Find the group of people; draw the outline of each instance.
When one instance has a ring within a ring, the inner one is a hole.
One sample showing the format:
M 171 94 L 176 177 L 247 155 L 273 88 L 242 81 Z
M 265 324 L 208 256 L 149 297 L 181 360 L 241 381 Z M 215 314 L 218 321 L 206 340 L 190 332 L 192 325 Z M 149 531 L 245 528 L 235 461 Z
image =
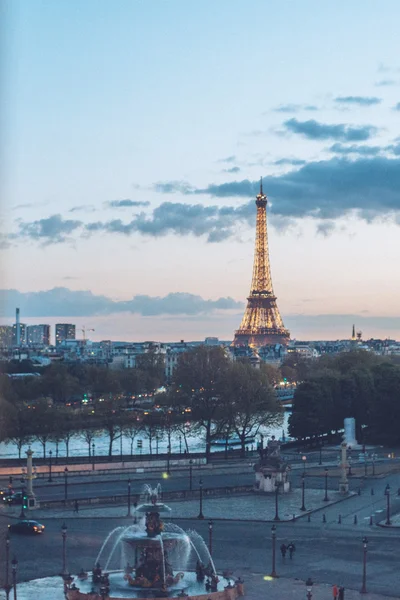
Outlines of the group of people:
M 344 594 L 345 590 L 343 586 L 337 586 L 335 583 L 332 588 L 332 590 L 333 600 L 344 600 Z
M 284 558 L 286 557 L 286 553 L 289 552 L 289 556 L 291 560 L 293 557 L 294 551 L 295 553 L 296 548 L 293 542 L 291 542 L 287 545 L 286 545 L 283 543 L 280 547 L 282 558 Z

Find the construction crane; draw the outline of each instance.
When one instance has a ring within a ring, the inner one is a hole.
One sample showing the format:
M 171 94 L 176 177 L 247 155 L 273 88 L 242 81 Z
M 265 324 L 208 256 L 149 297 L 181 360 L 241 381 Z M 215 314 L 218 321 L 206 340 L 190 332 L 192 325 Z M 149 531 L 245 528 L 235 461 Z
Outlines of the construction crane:
M 83 336 L 83 341 L 86 342 L 86 333 L 88 332 L 95 331 L 95 329 L 91 328 L 87 328 L 84 326 L 79 330 L 82 332 Z

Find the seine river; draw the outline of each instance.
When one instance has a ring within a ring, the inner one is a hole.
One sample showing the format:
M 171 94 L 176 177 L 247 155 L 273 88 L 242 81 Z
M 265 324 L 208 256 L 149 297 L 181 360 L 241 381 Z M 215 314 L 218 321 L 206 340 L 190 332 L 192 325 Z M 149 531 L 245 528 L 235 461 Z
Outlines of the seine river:
M 69 448 L 69 456 L 88 456 L 88 445 L 84 439 L 78 434 L 70 439 Z M 261 430 L 261 433 L 267 438 L 273 435 L 279 439 L 283 436 L 288 437 L 288 420 L 290 413 L 285 411 L 283 424 L 278 428 Z M 131 439 L 122 436 L 122 444 L 120 439 L 115 440 L 113 444 L 113 456 L 121 455 L 121 445 L 123 455 L 129 455 L 131 451 Z M 200 435 L 187 436 L 188 447 L 190 452 L 205 452 L 205 444 L 204 437 Z M 96 456 L 106 456 L 108 453 L 108 446 L 109 444 L 107 435 L 101 434 L 94 439 Z M 15 444 L 2 442 L 0 445 L 0 458 L 18 458 L 18 451 Z M 143 432 L 137 435 L 133 443 L 133 454 L 139 454 L 138 440 L 142 440 L 142 454 L 150 454 L 149 441 L 145 433 Z M 171 452 L 174 453 L 184 452 L 185 446 L 183 437 L 178 434 L 173 434 L 171 440 Z M 168 452 L 168 440 L 165 436 L 156 442 L 153 438 L 152 447 L 152 453 L 157 454 L 157 445 L 159 454 Z M 34 456 L 43 457 L 43 448 L 40 442 L 32 441 L 31 448 L 34 452 Z M 53 454 L 53 459 L 56 455 L 56 445 L 53 441 L 46 444 L 46 455 L 51 450 Z M 65 443 L 60 442 L 58 446 L 58 456 L 61 460 L 66 454 Z M 213 446 L 211 451 L 223 451 L 224 447 Z M 27 446 L 22 449 L 21 457 L 25 457 Z

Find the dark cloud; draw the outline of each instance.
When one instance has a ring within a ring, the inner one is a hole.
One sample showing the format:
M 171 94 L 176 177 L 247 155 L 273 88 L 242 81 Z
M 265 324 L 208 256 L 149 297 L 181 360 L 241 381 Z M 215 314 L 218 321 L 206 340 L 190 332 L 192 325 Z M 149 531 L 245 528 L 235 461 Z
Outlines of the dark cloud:
M 285 113 L 296 113 L 302 110 L 307 111 L 317 111 L 318 107 L 313 105 L 293 104 L 282 104 L 272 109 L 274 112 Z
M 343 124 L 328 124 L 320 123 L 314 120 L 310 120 L 301 122 L 294 118 L 284 121 L 285 129 L 292 133 L 298 134 L 313 140 L 321 140 L 334 139 L 340 141 L 364 141 L 368 139 L 377 132 L 377 129 L 371 125 L 357 126 L 351 126 Z
M 398 102 L 393 108 L 395 109 L 393 110 L 400 111 L 400 102 Z
M 147 201 L 135 201 L 128 199 L 125 199 L 121 200 L 117 200 L 106 202 L 105 205 L 111 208 L 126 208 L 143 207 L 147 206 L 151 203 Z
M 386 147 L 386 150 L 390 151 L 393 154 L 397 156 L 400 156 L 400 143 L 398 143 L 394 145 L 390 145 Z
M 228 297 L 215 300 L 206 300 L 199 296 L 186 293 L 171 293 L 164 297 L 152 297 L 145 295 L 138 295 L 127 301 L 115 301 L 103 295 L 96 295 L 89 291 L 75 291 L 62 287 L 44 291 L 23 293 L 16 290 L 0 290 L 0 316 L 9 317 L 15 315 L 15 306 L 19 306 L 22 314 L 28 317 L 41 317 L 68 316 L 73 317 L 103 315 L 125 312 L 136 313 L 144 316 L 167 315 L 197 315 L 242 308 L 243 304 Z
M 67 236 L 79 228 L 84 224 L 80 221 L 74 220 L 64 220 L 60 213 L 49 217 L 34 221 L 29 223 L 23 222 L 18 224 L 19 230 L 18 237 L 25 237 L 43 242 L 44 244 L 53 243 L 58 243 L 66 241 Z
M 154 189 L 158 192 L 165 193 L 172 193 L 177 191 L 183 193 L 190 193 L 193 189 L 187 182 L 183 181 L 172 181 L 170 182 L 159 182 L 154 185 Z
M 240 168 L 238 166 L 234 166 L 234 167 L 222 170 L 224 171 L 222 172 L 231 173 L 236 173 L 240 172 Z
M 293 166 L 298 166 L 303 165 L 307 162 L 305 160 L 292 158 L 284 158 L 276 160 L 272 163 L 275 165 L 280 166 L 284 166 L 288 165 Z
M 79 205 L 81 206 L 76 206 L 71 208 L 68 212 L 73 212 L 88 211 L 92 212 L 96 209 L 91 205 Z
M 324 236 L 322 237 L 327 237 L 331 234 L 332 234 L 335 229 L 336 225 L 334 221 L 332 221 L 326 220 L 328 221 L 323 221 L 317 225 L 317 234 Z
M 335 102 L 342 105 L 348 105 L 369 106 L 376 105 L 381 103 L 381 99 L 377 97 L 357 96 L 340 96 L 335 98 Z
M 380 154 L 384 149 L 378 146 L 356 145 L 349 145 L 347 146 L 340 143 L 334 143 L 328 150 L 331 152 L 342 155 L 357 154 L 361 156 L 375 156 Z

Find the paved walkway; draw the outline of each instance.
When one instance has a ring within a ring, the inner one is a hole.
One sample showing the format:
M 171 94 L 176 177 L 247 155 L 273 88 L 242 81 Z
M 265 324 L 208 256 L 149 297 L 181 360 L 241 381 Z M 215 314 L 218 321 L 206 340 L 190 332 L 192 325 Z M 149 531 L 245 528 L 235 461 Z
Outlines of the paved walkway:
M 245 595 L 244 600 L 306 600 L 306 587 L 304 581 L 280 578 L 275 579 L 259 574 L 251 573 L 244 576 L 245 588 Z M 18 584 L 17 588 L 18 594 L 18 600 L 64 600 L 60 577 L 52 577 L 25 583 Z M 312 589 L 312 600 L 332 600 L 332 586 L 315 582 Z M 373 594 L 360 595 L 359 590 L 353 590 L 345 589 L 345 600 L 359 600 L 364 597 L 367 600 L 388 600 L 388 596 Z M 0 600 L 5 600 L 5 595 L 4 591 L 0 591 Z M 400 595 L 390 597 L 400 599 Z M 340 580 L 335 583 L 340 586 Z

